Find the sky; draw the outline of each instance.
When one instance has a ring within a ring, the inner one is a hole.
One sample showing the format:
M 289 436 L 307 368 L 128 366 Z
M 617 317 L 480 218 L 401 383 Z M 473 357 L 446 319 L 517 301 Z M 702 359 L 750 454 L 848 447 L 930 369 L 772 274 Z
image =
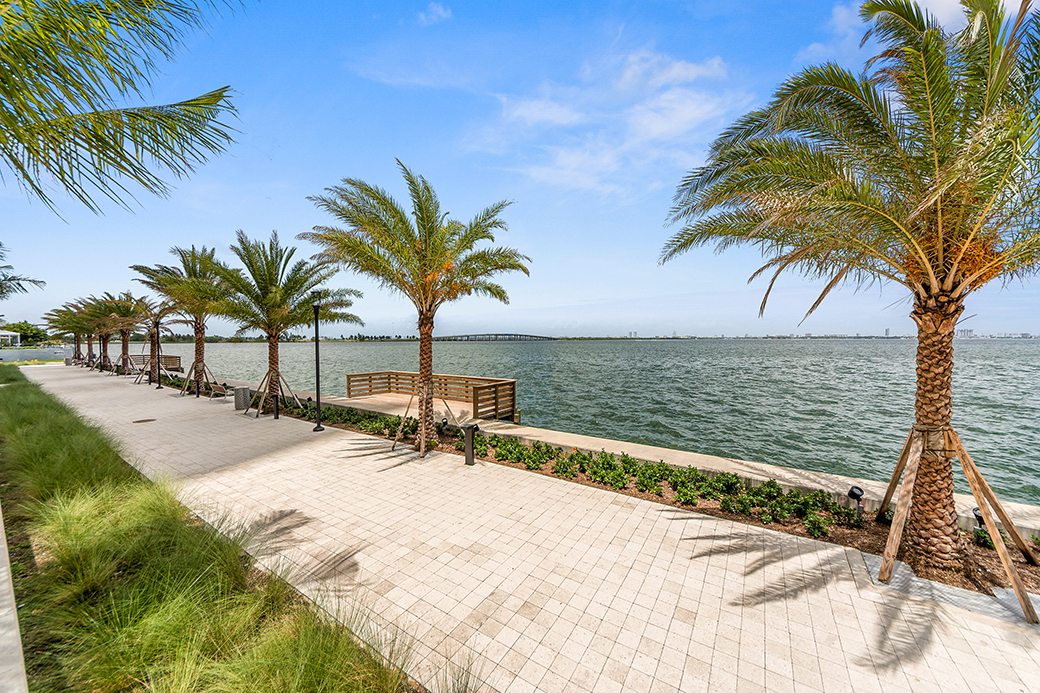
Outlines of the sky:
M 657 261 L 664 241 L 678 229 L 666 223 L 672 196 L 683 175 L 702 162 L 709 143 L 734 119 L 766 101 L 779 83 L 805 65 L 833 60 L 859 70 L 870 51 L 858 47 L 864 30 L 854 4 L 809 0 L 581 2 L 316 2 L 246 2 L 232 11 L 208 15 L 206 28 L 189 36 L 173 62 L 162 65 L 148 98 L 152 103 L 175 102 L 227 84 L 234 88 L 236 143 L 159 199 L 141 191 L 126 210 L 110 203 L 97 215 L 58 194 L 57 212 L 30 198 L 5 175 L 0 192 L 9 219 L 1 239 L 17 272 L 46 280 L 48 286 L 0 304 L 4 319 L 38 321 L 43 313 L 67 301 L 107 291 L 144 293 L 129 265 L 167 263 L 170 246 L 208 245 L 227 261 L 236 229 L 261 238 L 275 230 L 305 258 L 317 250 L 295 235 L 333 221 L 306 199 L 347 177 L 360 178 L 406 198 L 396 158 L 429 179 L 451 216 L 465 220 L 493 201 L 511 200 L 497 243 L 516 247 L 531 258 L 531 275 L 505 277 L 509 306 L 474 296 L 440 309 L 435 333 L 512 332 L 552 335 L 754 335 L 798 333 L 913 334 L 909 300 L 898 285 L 838 290 L 806 321 L 801 320 L 822 286 L 792 274 L 778 283 L 764 317 L 757 314 L 765 282 L 746 280 L 761 263 L 757 251 L 697 249 L 662 266 Z M 969 299 L 966 326 L 979 333 L 1040 332 L 1040 282 L 1029 280 L 1004 287 L 996 283 Z M 329 285 L 364 291 L 355 308 L 367 334 L 414 334 L 415 312 L 406 299 L 343 271 Z M 946 22 L 956 23 L 959 11 L 952 0 L 927 0 L 925 4 Z M 210 332 L 231 335 L 234 326 L 213 318 Z M 325 334 L 354 333 L 359 327 L 328 325 Z

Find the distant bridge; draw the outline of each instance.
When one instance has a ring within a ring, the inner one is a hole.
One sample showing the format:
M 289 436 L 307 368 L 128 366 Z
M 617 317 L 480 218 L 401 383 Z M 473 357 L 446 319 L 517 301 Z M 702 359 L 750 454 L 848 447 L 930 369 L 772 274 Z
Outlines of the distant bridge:
M 444 336 L 435 336 L 433 341 L 478 342 L 501 341 L 551 341 L 559 338 L 554 337 L 522 334 L 500 333 L 487 333 L 483 334 L 475 334 Z

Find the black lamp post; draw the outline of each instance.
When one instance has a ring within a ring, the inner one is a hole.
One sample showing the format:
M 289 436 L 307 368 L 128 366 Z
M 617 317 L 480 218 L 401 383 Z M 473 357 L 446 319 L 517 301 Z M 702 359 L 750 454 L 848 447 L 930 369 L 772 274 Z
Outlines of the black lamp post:
M 319 315 L 321 295 L 320 291 L 315 290 L 311 294 L 314 316 L 314 339 L 315 361 L 316 403 L 316 424 L 313 431 L 318 432 L 323 431 L 324 427 L 321 424 L 320 378 L 319 337 Z

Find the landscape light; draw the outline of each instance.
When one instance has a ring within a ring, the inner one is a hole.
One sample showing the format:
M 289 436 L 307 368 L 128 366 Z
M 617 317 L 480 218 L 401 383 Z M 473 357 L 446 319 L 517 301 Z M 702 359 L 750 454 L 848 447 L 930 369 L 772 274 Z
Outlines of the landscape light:
M 856 502 L 856 510 L 858 518 L 862 518 L 863 513 L 863 509 L 862 499 L 864 495 L 863 489 L 856 485 L 852 485 L 847 494 L 849 498 Z
M 980 529 L 985 529 L 984 518 L 983 514 L 979 507 L 975 507 L 972 511 Z

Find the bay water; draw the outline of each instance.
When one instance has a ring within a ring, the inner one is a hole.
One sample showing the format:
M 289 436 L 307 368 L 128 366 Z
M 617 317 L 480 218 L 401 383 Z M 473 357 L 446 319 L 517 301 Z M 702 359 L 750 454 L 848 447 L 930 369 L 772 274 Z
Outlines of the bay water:
M 909 339 L 669 339 L 661 340 L 567 340 L 532 342 L 435 342 L 435 372 L 518 379 L 518 406 L 527 425 L 877 480 L 888 479 L 913 420 L 915 340 Z M 965 339 L 956 341 L 954 424 L 983 472 L 1003 499 L 1040 504 L 1040 340 Z M 321 349 L 323 392 L 344 395 L 347 372 L 417 369 L 417 342 L 322 342 Z M 221 343 L 207 345 L 207 362 L 218 378 L 260 382 L 267 365 L 266 343 Z M 314 343 L 281 344 L 282 373 L 294 389 L 314 390 Z M 182 355 L 186 367 L 192 360 L 193 344 L 166 344 L 163 353 Z

